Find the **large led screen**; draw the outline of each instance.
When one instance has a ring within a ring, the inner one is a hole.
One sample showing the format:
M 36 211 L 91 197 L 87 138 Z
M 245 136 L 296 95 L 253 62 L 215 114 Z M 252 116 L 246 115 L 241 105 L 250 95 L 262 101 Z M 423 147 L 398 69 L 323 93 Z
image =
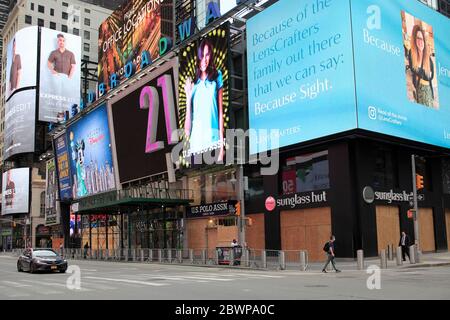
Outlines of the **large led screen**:
M 355 66 L 359 127 L 372 131 L 443 147 L 450 147 L 450 23 L 449 19 L 417 1 L 399 0 L 393 1 L 371 0 L 352 1 L 353 29 L 355 48 Z
M 5 121 L 4 144 L 4 159 L 6 160 L 12 156 L 17 154 L 34 152 L 35 144 L 35 127 L 36 93 L 35 89 L 15 93 L 6 104 L 5 109 Z
M 73 193 L 74 198 L 80 198 L 106 192 L 116 188 L 114 170 L 111 147 L 111 140 L 109 131 L 108 120 L 106 105 L 102 105 L 73 124 L 67 129 L 70 148 L 70 171 L 72 175 Z
M 249 116 L 250 128 L 262 131 L 252 136 L 250 148 L 252 154 L 290 145 L 357 128 L 446 148 L 450 147 L 450 43 L 447 38 L 450 27 L 449 19 L 417 1 L 398 0 L 392 1 L 346 0 L 306 1 L 300 5 L 295 1 L 281 0 L 248 21 L 247 39 L 248 51 Z
M 3 173 L 2 196 L 2 215 L 5 215 L 19 213 L 28 213 L 29 209 L 30 168 L 21 168 L 19 169 L 13 169 Z
M 110 87 L 110 79 L 113 74 L 117 76 L 116 80 L 120 82 L 124 77 L 125 72 L 124 67 L 128 62 L 132 62 L 135 68 L 135 71 L 139 71 L 141 67 L 141 58 L 144 51 L 148 52 L 153 60 L 159 56 L 159 43 L 161 36 L 161 6 L 162 0 L 129 0 L 113 13 L 112 15 L 100 25 L 99 32 L 99 48 L 98 81 L 105 84 L 108 91 Z
M 227 24 L 211 31 L 205 36 L 181 50 L 179 58 L 179 126 L 182 130 L 181 138 L 184 144 L 184 150 L 181 161 L 185 164 L 193 157 L 208 152 L 216 151 L 217 160 L 222 161 L 225 153 L 226 139 L 226 132 L 229 120 L 229 81 L 228 28 Z
M 41 28 L 41 45 L 40 68 L 40 77 L 39 121 L 55 123 L 61 122 L 71 116 L 73 109 L 79 106 L 81 95 L 81 37 L 45 28 Z
M 57 207 L 57 194 L 58 188 L 56 172 L 55 159 L 53 159 L 46 162 L 46 179 L 45 202 L 45 224 L 50 225 L 59 224 L 59 219 Z
M 300 2 L 296 1 L 281 0 L 247 22 L 249 118 L 250 129 L 256 130 L 256 135 L 251 135 L 249 151 L 253 154 L 345 131 L 356 127 L 356 120 L 350 15 L 349 0 L 318 1 L 314 0 Z
M 65 133 L 54 140 L 54 145 L 56 157 L 56 163 L 58 175 L 60 200 L 68 200 L 72 198 L 72 189 L 71 176 L 70 172 L 68 147 L 67 138 Z
M 244 2 L 245 0 L 240 1 L 238 0 L 197 0 L 196 3 L 197 21 L 197 25 L 199 29 L 203 29 L 206 24 L 206 20 L 210 12 L 208 12 L 208 7 L 211 8 L 210 3 L 215 2 L 219 9 L 220 15 L 222 16 L 226 14 L 231 10 L 235 8 L 238 4 L 238 2 Z
M 120 182 L 123 183 L 162 173 L 167 171 L 166 158 L 166 153 L 170 153 L 173 145 L 178 143 L 178 139 L 172 139 L 172 134 L 177 128 L 177 112 L 175 101 L 176 93 L 175 89 L 177 60 L 173 59 L 160 67 L 152 74 L 147 77 L 138 85 L 131 87 L 112 102 L 113 128 L 116 148 Z
M 38 37 L 38 27 L 29 27 L 20 30 L 15 34 L 7 46 L 6 61 L 6 101 L 17 90 L 28 87 L 32 87 L 36 86 L 37 76 L 37 59 Z

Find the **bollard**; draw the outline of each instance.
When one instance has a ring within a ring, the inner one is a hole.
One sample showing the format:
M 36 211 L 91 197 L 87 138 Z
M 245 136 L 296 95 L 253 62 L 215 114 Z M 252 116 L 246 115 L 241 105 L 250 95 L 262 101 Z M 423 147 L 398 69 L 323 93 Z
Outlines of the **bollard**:
M 280 251 L 279 258 L 280 271 L 281 270 L 285 270 L 286 268 L 285 253 L 284 251 Z
M 250 251 L 248 249 L 244 249 L 243 254 L 244 261 L 243 266 L 246 267 L 250 267 Z
M 148 260 L 149 262 L 153 262 L 153 249 L 149 249 L 148 256 Z
M 144 250 L 142 249 L 140 249 L 140 261 L 143 262 L 144 262 L 145 257 L 144 256 Z
M 215 250 L 215 264 L 218 265 L 219 265 L 219 251 L 217 250 Z
M 194 251 L 193 249 L 189 249 L 189 260 L 190 264 L 194 264 Z
M 167 258 L 169 263 L 172 263 L 172 251 L 170 248 L 168 251 L 168 257 Z
M 232 249 L 230 249 L 229 258 L 229 264 L 230 266 L 234 266 L 235 265 L 234 256 L 234 250 Z
M 159 263 L 162 263 L 163 259 L 162 254 L 162 249 L 158 249 L 158 259 Z
M 177 252 L 178 262 L 180 264 L 184 263 L 183 262 L 182 250 L 178 250 Z
M 365 269 L 364 256 L 364 251 L 362 250 L 358 250 L 357 253 L 357 266 L 358 270 L 363 270 Z
M 306 251 L 300 251 L 300 270 L 302 271 L 306 271 L 307 267 L 307 262 L 306 253 L 307 255 Z
M 206 264 L 207 260 L 207 252 L 204 248 L 201 253 L 202 264 Z
M 267 267 L 267 254 L 265 250 L 263 250 L 262 253 L 262 258 L 261 256 L 262 262 L 262 267 L 266 269 Z
M 421 251 L 420 253 L 419 249 L 417 245 L 414 245 L 415 249 L 415 259 L 416 263 L 421 263 Z
M 403 264 L 402 253 L 402 249 L 401 247 L 397 247 L 396 254 L 396 262 L 397 266 L 402 266 Z
M 410 263 L 412 264 L 416 264 L 415 250 L 416 246 L 414 245 L 413 245 L 409 247 L 409 253 Z
M 390 261 L 394 260 L 393 259 L 393 249 L 392 245 L 388 245 L 387 250 L 388 248 L 387 255 L 387 259 Z
M 381 250 L 380 255 L 380 268 L 383 269 L 387 269 L 387 259 L 386 250 Z

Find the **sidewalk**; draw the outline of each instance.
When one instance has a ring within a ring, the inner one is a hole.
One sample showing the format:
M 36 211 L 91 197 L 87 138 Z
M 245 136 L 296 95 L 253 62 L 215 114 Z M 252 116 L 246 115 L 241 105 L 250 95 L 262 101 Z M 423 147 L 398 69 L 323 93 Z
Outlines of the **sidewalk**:
M 402 266 L 397 266 L 395 256 L 393 261 L 388 261 L 388 269 L 399 269 L 422 268 L 437 267 L 450 266 L 450 252 L 444 252 L 442 253 L 432 253 L 422 254 L 421 259 L 421 263 L 411 264 L 408 259 L 404 261 Z M 341 259 L 337 258 L 335 261 L 337 268 L 342 271 L 358 271 L 357 266 L 357 261 L 350 259 Z M 366 258 L 364 262 L 364 270 L 371 266 L 375 266 L 380 267 L 381 263 L 380 258 Z M 320 272 L 323 267 L 325 262 L 321 263 L 310 263 L 307 271 L 311 271 Z M 289 266 L 288 270 L 292 270 L 292 266 Z

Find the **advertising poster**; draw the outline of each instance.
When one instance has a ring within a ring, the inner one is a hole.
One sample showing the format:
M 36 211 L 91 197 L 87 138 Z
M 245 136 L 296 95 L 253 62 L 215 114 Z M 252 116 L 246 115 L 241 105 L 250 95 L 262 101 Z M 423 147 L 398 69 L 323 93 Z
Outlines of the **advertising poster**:
M 237 0 L 199 0 L 196 2 L 197 20 L 197 25 L 200 30 L 204 28 L 206 24 L 206 20 L 208 13 L 208 9 L 209 3 L 213 2 L 217 4 L 219 7 L 221 17 L 237 6 Z
M 116 189 L 111 147 L 111 142 L 108 124 L 108 119 L 106 105 L 102 105 L 73 124 L 68 129 L 68 133 L 70 149 L 70 171 L 72 175 L 73 188 L 72 189 L 74 198 L 80 198 L 105 192 Z
M 136 71 L 140 71 L 142 52 L 147 51 L 150 55 L 152 60 L 156 59 L 159 55 L 159 43 L 161 36 L 161 1 L 147 0 L 129 0 L 121 6 L 106 20 L 99 26 L 99 50 L 98 79 L 99 83 L 104 83 L 108 91 L 110 88 L 110 78 L 112 74 L 116 74 L 119 82 L 124 78 L 125 71 L 124 68 L 128 62 L 132 62 Z
M 183 132 L 181 139 L 185 145 L 181 161 L 182 165 L 187 166 L 194 156 L 214 151 L 218 161 L 223 161 L 225 152 L 226 140 L 225 136 L 229 120 L 228 111 L 230 98 L 229 85 L 228 25 L 224 25 L 215 29 L 199 40 L 180 50 L 179 63 L 179 127 Z
M 35 144 L 35 125 L 36 91 L 35 89 L 15 93 L 6 104 L 5 109 L 5 122 L 4 145 L 4 160 L 6 160 L 12 156 L 17 154 L 34 152 Z
M 29 203 L 30 169 L 28 168 L 22 168 L 18 169 L 13 169 L 3 173 L 2 196 L 2 215 L 6 215 L 18 213 L 28 213 L 29 209 Z
M 349 0 L 321 1 L 311 0 L 303 2 L 282 0 L 247 21 L 249 120 L 250 127 L 258 133 L 250 138 L 250 153 L 254 154 L 322 137 L 356 128 L 356 119 L 352 44 Z
M 170 140 L 172 131 L 177 129 L 177 110 L 175 97 L 177 96 L 175 86 L 178 66 L 177 59 L 173 59 L 164 64 L 143 81 L 141 85 L 123 93 L 117 100 L 112 101 L 112 116 L 120 182 L 124 183 L 168 171 L 166 159 L 166 154 L 171 152 L 173 145 L 179 143 L 178 139 Z
M 37 59 L 38 37 L 38 27 L 29 27 L 20 30 L 17 32 L 7 46 L 6 63 L 6 93 L 5 97 L 7 101 L 9 98 L 16 90 L 29 87 L 35 87 L 37 79 Z
M 59 137 L 55 139 L 54 143 L 56 154 L 58 176 L 60 197 L 61 200 L 68 200 L 72 198 L 72 188 L 69 161 L 68 146 L 66 134 L 64 134 Z
M 363 0 L 361 1 L 352 1 L 353 25 L 355 52 L 356 89 L 358 104 L 358 120 L 360 128 L 389 135 L 443 147 L 450 147 L 450 45 L 449 38 L 450 22 L 448 18 L 417 1 L 399 0 L 395 1 Z
M 70 117 L 72 113 L 73 108 L 77 108 L 80 102 L 81 94 L 81 37 L 45 28 L 41 28 L 41 50 L 40 73 L 39 121 L 57 123 L 64 121 L 65 117 Z
M 59 224 L 59 219 L 57 207 L 57 199 L 58 187 L 57 182 L 55 160 L 53 159 L 46 162 L 46 181 L 45 204 L 45 224 L 50 225 Z

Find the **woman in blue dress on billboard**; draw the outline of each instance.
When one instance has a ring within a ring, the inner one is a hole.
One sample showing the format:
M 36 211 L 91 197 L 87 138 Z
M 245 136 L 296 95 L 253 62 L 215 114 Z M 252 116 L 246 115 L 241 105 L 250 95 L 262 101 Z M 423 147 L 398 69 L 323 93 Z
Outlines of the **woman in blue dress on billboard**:
M 209 39 L 205 39 L 201 41 L 197 54 L 197 67 L 195 81 L 187 77 L 184 87 L 186 95 L 186 108 L 185 135 L 189 142 L 189 154 L 200 154 L 215 149 L 219 149 L 218 160 L 222 162 L 224 153 L 224 128 L 223 105 L 223 79 L 222 72 L 215 67 L 214 58 L 213 45 Z
M 434 73 L 434 65 L 431 56 L 431 51 L 427 44 L 426 35 L 425 31 L 419 25 L 415 25 L 412 30 L 411 45 L 408 57 L 409 67 L 412 73 L 412 80 L 414 88 L 414 97 L 417 103 L 430 107 L 434 107 L 434 95 L 433 82 L 435 74 Z

